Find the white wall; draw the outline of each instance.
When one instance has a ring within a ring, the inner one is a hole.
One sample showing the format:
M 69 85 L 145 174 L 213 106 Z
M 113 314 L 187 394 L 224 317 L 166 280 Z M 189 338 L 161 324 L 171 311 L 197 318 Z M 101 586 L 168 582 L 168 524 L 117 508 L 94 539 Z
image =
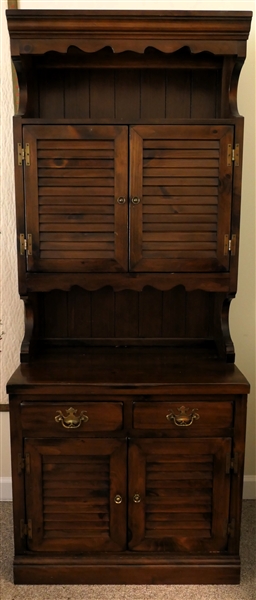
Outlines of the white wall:
M 256 497 L 255 433 L 256 429 L 255 400 L 255 341 L 256 335 L 255 322 L 255 170 L 255 18 L 254 16 L 248 47 L 248 56 L 241 74 L 239 90 L 239 109 L 241 114 L 245 116 L 245 143 L 243 177 L 242 212 L 239 277 L 239 285 L 237 297 L 231 306 L 231 331 L 236 350 L 236 363 L 250 381 L 252 387 L 248 407 L 248 423 L 246 453 L 246 495 Z M 10 117 L 12 110 L 11 76 L 7 34 L 4 13 L 6 2 L 2 0 L 1 4 L 2 58 L 1 74 L 2 82 L 1 108 L 2 112 L 2 139 L 4 143 L 3 184 L 3 221 L 2 266 L 3 270 L 2 283 L 2 297 L 0 301 L 0 315 L 5 333 L 2 344 L 1 401 L 6 402 L 5 387 L 9 375 L 18 363 L 19 349 L 23 326 L 22 308 L 17 293 L 17 277 L 16 272 L 14 206 L 12 157 L 12 142 Z M 20 0 L 19 5 L 21 9 L 29 8 L 116 9 L 217 10 L 250 10 L 256 12 L 256 0 L 247 0 L 197 1 L 189 0 L 90 0 Z M 2 476 L 5 484 L 10 476 L 10 463 L 8 433 L 8 414 L 0 414 L 2 425 L 2 464 L 0 464 L 0 482 Z
M 0 34 L 1 52 L 0 56 L 1 60 L 0 76 L 1 80 L 0 110 L 1 126 L 1 191 L 0 204 L 1 208 L 0 269 L 1 292 L 0 301 L 0 318 L 4 333 L 1 343 L 0 363 L 1 385 L 1 396 L 0 400 L 3 404 L 8 401 L 5 389 L 7 381 L 19 360 L 19 348 L 23 333 L 23 304 L 20 300 L 18 294 L 16 255 L 15 212 L 14 189 L 12 129 L 13 101 L 9 39 L 5 18 L 6 0 L 1 0 L 1 27 Z M 7 413 L 0 413 L 0 486 L 0 495 L 5 493 L 5 485 L 9 482 L 2 478 L 10 478 L 9 429 L 9 417 Z

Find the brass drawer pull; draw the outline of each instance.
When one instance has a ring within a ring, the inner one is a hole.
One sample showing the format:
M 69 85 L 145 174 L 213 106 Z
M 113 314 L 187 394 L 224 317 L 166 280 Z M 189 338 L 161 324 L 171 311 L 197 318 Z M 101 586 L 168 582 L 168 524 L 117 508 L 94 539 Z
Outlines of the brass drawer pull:
M 136 197 L 131 198 L 133 199 L 131 200 L 134 205 L 138 205 L 141 201 L 140 198 L 135 196 Z
M 170 413 L 166 415 L 166 419 L 170 422 L 173 421 L 176 426 L 185 427 L 191 426 L 194 420 L 199 420 L 200 416 L 198 412 L 195 412 L 199 409 L 195 408 L 190 412 L 192 413 L 188 414 L 189 408 L 185 408 L 185 406 L 181 406 L 181 407 L 176 410 L 178 410 L 180 414 L 176 415 L 171 411 Z
M 125 204 L 126 200 L 125 197 L 120 197 L 117 199 L 117 203 L 122 204 L 120 205 Z
M 122 496 L 119 494 L 117 494 L 114 498 L 114 502 L 117 504 L 121 504 L 122 502 Z
M 62 411 L 57 411 L 57 416 L 55 416 L 55 420 L 58 424 L 60 422 L 64 428 L 71 429 L 77 428 L 81 426 L 82 422 L 88 422 L 89 418 L 85 413 L 87 411 L 82 411 L 79 416 L 76 415 L 77 411 L 77 410 L 71 407 L 67 410 L 67 415 L 63 415 Z
M 133 498 L 133 502 L 135 503 L 139 503 L 141 502 L 141 498 L 140 494 L 136 493 L 137 494 L 134 494 Z

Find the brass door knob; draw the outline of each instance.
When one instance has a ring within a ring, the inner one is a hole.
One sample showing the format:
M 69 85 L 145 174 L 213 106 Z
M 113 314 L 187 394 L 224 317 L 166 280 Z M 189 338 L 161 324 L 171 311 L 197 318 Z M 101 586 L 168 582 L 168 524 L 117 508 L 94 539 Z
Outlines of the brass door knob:
M 117 203 L 122 204 L 120 205 L 125 204 L 126 200 L 125 197 L 120 197 L 117 199 Z
M 134 494 L 133 498 L 133 502 L 135 503 L 139 503 L 141 502 L 141 498 L 140 494 L 136 493 L 137 494 Z
M 117 494 L 114 499 L 114 502 L 117 504 L 121 504 L 122 502 L 122 496 L 118 494 Z
M 134 205 L 136 205 L 140 203 L 141 202 L 140 198 L 135 196 L 136 197 L 131 198 L 133 199 L 131 200 Z

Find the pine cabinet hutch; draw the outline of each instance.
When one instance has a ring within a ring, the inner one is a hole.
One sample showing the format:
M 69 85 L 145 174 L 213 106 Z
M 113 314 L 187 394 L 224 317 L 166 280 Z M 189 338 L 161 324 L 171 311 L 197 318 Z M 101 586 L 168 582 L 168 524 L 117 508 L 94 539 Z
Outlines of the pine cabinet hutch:
M 117 584 L 238 583 L 240 575 L 239 542 L 248 382 L 234 364 L 234 349 L 228 326 L 229 305 L 237 290 L 243 123 L 236 104 L 238 77 L 245 58 L 251 18 L 251 12 L 8 10 L 7 15 L 12 55 L 20 85 L 20 106 L 14 120 L 14 146 L 17 216 L 17 243 L 20 297 L 24 300 L 26 329 L 21 351 L 21 364 L 8 382 L 10 402 L 15 545 L 14 572 L 15 583 L 94 583 Z

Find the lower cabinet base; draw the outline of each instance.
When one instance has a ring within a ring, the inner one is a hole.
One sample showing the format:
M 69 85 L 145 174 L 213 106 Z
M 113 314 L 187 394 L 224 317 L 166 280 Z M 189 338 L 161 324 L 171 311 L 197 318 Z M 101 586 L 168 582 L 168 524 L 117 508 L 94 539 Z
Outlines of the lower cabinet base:
M 17 556 L 14 561 L 14 584 L 111 584 L 133 584 L 137 585 L 144 584 L 160 585 L 169 584 L 206 584 L 240 584 L 240 557 L 207 558 L 203 557 L 187 557 L 172 559 L 160 559 L 153 561 L 145 558 L 143 563 L 141 558 L 134 564 L 134 557 L 132 565 L 131 560 L 112 555 L 110 559 L 104 558 L 99 559 L 93 558 L 75 557 L 33 558 L 29 556 Z

